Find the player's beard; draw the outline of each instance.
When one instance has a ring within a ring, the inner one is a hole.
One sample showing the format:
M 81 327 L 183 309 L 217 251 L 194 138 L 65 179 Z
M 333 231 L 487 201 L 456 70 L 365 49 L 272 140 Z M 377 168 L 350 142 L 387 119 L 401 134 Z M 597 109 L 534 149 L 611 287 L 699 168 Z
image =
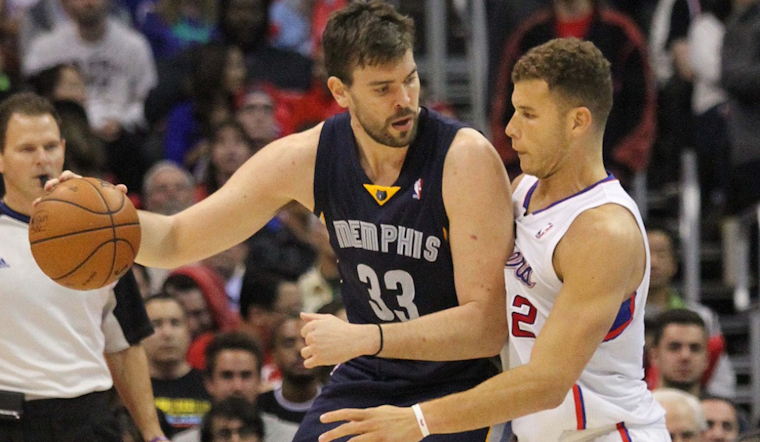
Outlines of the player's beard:
M 364 116 L 363 112 L 357 109 L 355 113 L 360 124 L 369 137 L 376 142 L 390 147 L 399 148 L 403 148 L 409 146 L 416 136 L 418 127 L 419 114 L 411 108 L 400 109 L 391 117 L 381 123 L 372 121 Z M 391 131 L 391 122 L 404 117 L 412 117 L 412 126 L 410 130 L 401 132 L 398 136 L 394 136 Z

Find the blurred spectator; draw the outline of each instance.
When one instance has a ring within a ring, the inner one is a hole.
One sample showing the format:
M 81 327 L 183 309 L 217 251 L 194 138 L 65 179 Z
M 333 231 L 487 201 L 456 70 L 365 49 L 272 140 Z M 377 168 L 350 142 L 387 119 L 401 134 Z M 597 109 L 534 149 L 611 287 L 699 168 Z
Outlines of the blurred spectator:
M 517 157 L 504 130 L 514 111 L 511 102 L 513 86 L 511 79 L 512 69 L 517 60 L 530 49 L 557 37 L 576 37 L 593 42 L 611 63 L 612 77 L 614 87 L 613 98 L 614 104 L 606 126 L 603 152 L 605 165 L 623 184 L 628 184 L 634 173 L 642 170 L 647 166 L 655 130 L 655 88 L 649 64 L 644 38 L 634 23 L 624 15 L 601 5 L 595 0 L 553 0 L 551 9 L 535 14 L 518 28 L 506 42 L 498 73 L 491 116 L 491 126 L 493 142 L 513 177 L 520 171 Z
M 220 324 L 227 320 L 229 325 L 228 330 L 234 329 L 234 322 L 230 313 L 226 308 L 226 304 L 217 305 L 215 311 L 210 305 L 209 299 L 212 295 L 206 293 L 196 278 L 200 279 L 205 276 L 200 266 L 190 266 L 185 268 L 181 268 L 170 274 L 164 283 L 164 292 L 175 298 L 182 306 L 186 316 L 187 327 L 190 334 L 191 341 L 206 333 L 220 330 Z M 217 296 L 221 293 L 216 292 Z
M 275 119 L 275 103 L 272 97 L 267 91 L 262 88 L 254 88 L 246 91 L 236 115 L 238 121 L 244 129 L 247 135 L 253 142 L 255 151 L 259 150 L 279 137 L 281 132 Z
M 296 278 L 308 271 L 315 264 L 316 254 L 311 236 L 311 220 L 314 214 L 297 202 L 291 202 L 283 207 L 270 222 L 247 241 L 250 247 L 247 264 L 248 268 L 256 271 L 281 273 Z
M 18 46 L 18 50 L 21 55 L 27 54 L 32 42 L 38 37 L 53 30 L 60 25 L 69 24 L 71 20 L 61 0 L 30 0 L 30 5 L 21 16 L 19 25 Z M 120 1 L 112 1 L 108 3 L 108 13 L 110 17 L 122 23 L 126 26 L 131 26 L 131 18 L 129 12 Z
M 34 92 L 52 101 L 61 100 L 68 100 L 76 102 L 82 106 L 86 106 L 87 102 L 85 81 L 79 69 L 73 64 L 60 64 L 44 69 L 28 79 Z
M 271 39 L 274 47 L 295 51 L 310 58 L 321 43 L 321 36 L 326 24 L 327 17 L 333 12 L 347 5 L 348 0 L 273 0 L 270 12 L 270 19 L 275 30 Z
M 261 418 L 253 407 L 243 398 L 232 396 L 214 404 L 204 418 L 201 428 L 200 442 L 227 442 L 231 441 L 242 442 L 264 442 L 265 429 Z
M 165 413 L 168 423 L 177 431 L 200 425 L 202 417 L 210 407 L 210 398 L 205 389 L 201 372 L 192 368 L 185 359 L 190 340 L 186 316 L 180 303 L 175 299 L 167 295 L 155 295 L 145 301 L 146 310 L 156 333 L 143 341 L 148 359 L 152 386 L 157 407 Z
M 701 399 L 701 403 L 707 424 L 707 428 L 703 438 L 703 442 L 735 442 L 740 432 L 739 417 L 735 404 L 729 400 L 717 397 L 706 397 Z
M 665 417 L 667 429 L 671 436 L 672 442 L 701 442 L 704 432 L 707 427 L 704 415 L 699 402 L 696 397 L 680 390 L 665 388 L 653 392 L 654 399 L 665 409 L 666 413 Z
M 299 90 L 303 91 L 308 89 L 311 69 L 311 63 L 309 59 L 295 52 L 274 48 L 268 42 L 268 34 L 270 30 L 269 13 L 271 0 L 220 0 L 219 11 L 220 34 L 222 41 L 239 46 L 244 51 L 249 81 L 257 81 L 270 82 L 279 88 Z
M 204 374 L 206 387 L 214 402 L 220 402 L 228 398 L 233 397 L 244 399 L 250 408 L 256 410 L 257 400 L 261 387 L 260 373 L 263 359 L 261 349 L 253 339 L 241 333 L 223 333 L 215 337 L 208 345 L 205 357 L 208 362 Z M 264 442 L 291 442 L 292 440 L 280 436 L 287 427 L 275 416 L 265 413 L 260 414 L 265 426 L 265 437 Z M 199 442 L 201 437 L 201 431 L 196 427 L 176 435 L 172 440 L 176 442 Z
M 254 154 L 254 144 L 248 137 L 243 128 L 236 120 L 229 119 L 222 122 L 213 128 L 209 140 L 209 152 L 206 159 L 207 162 L 198 186 L 198 196 L 205 197 L 210 195 L 220 188 L 244 162 Z
M 1 101 L 18 91 L 18 87 L 21 83 L 20 68 L 12 66 L 8 59 L 11 58 L 3 53 L 3 47 L 2 34 L 0 34 L 0 101 Z
M 179 212 L 191 206 L 195 201 L 195 195 L 196 187 L 194 179 L 190 173 L 173 162 L 166 160 L 161 160 L 152 165 L 144 175 L 142 183 L 143 196 L 142 205 L 145 210 L 165 215 L 171 215 Z M 167 269 L 148 267 L 147 271 L 150 275 L 152 293 L 160 293 L 163 284 L 171 269 Z
M 695 116 L 694 133 L 694 146 L 698 156 L 700 182 L 703 198 L 704 213 L 720 213 L 724 207 L 725 199 L 725 184 L 730 166 L 724 159 L 728 157 L 729 149 L 726 116 L 728 110 L 726 105 L 727 97 L 720 84 L 720 55 L 725 28 L 725 22 L 731 10 L 731 0 L 702 0 L 702 13 L 693 20 L 689 29 L 688 40 L 689 56 L 693 77 L 692 110 Z
M 208 137 L 214 127 L 224 121 L 233 117 L 235 100 L 242 91 L 245 80 L 246 70 L 240 49 L 234 46 L 213 43 L 193 48 L 193 67 L 190 73 L 191 95 L 190 99 L 174 107 L 168 117 L 164 139 L 164 157 L 181 165 L 191 167 L 197 160 L 198 152 L 188 155 L 202 139 Z
M 282 375 L 282 385 L 275 389 L 261 394 L 258 399 L 258 403 L 261 410 L 278 417 L 284 422 L 290 423 L 293 438 L 306 413 L 321 390 L 317 376 L 317 370 L 304 368 L 304 359 L 301 354 L 301 349 L 306 346 L 304 339 L 301 335 L 301 330 L 306 323 L 297 317 L 288 317 L 275 326 L 273 334 L 273 353 L 274 361 Z
M 230 309 L 224 287 L 222 278 L 213 270 L 203 265 L 191 265 L 181 267 L 171 272 L 164 283 L 162 291 L 173 296 L 182 304 L 188 318 L 188 325 L 191 335 L 192 341 L 187 352 L 187 361 L 194 368 L 201 370 L 205 369 L 205 348 L 217 332 L 226 332 L 234 330 L 238 327 L 240 321 L 236 312 Z
M 270 0 L 218 0 L 218 34 L 215 39 L 229 45 L 238 46 L 243 52 L 245 61 L 248 83 L 269 83 L 278 89 L 303 92 L 310 88 L 311 61 L 298 53 L 274 48 L 268 43 L 269 21 L 268 17 Z M 146 115 L 149 121 L 155 122 L 161 121 L 175 105 L 187 98 L 186 78 L 192 67 L 193 61 L 189 51 L 184 51 L 161 66 L 158 86 L 152 91 L 146 102 Z
M 688 32 L 691 22 L 700 12 L 699 0 L 659 0 L 653 18 L 649 38 L 649 46 L 658 83 L 662 86 L 671 80 L 674 75 L 686 81 L 691 81 L 692 77 L 691 63 L 689 61 Z
M 303 296 L 303 312 L 315 312 L 325 305 L 342 299 L 340 295 L 340 275 L 336 256 L 330 244 L 328 230 L 318 217 L 314 216 L 310 218 L 310 242 L 317 254 L 315 265 L 300 277 L 298 283 Z
M 648 175 L 651 187 L 667 191 L 676 192 L 680 167 L 680 155 L 683 149 L 694 147 L 694 129 L 691 108 L 692 82 L 693 74 L 689 57 L 688 29 L 692 20 L 700 11 L 699 0 L 659 0 L 652 21 L 649 38 L 649 46 L 658 85 L 658 134 Z
M 655 385 L 650 385 L 650 389 L 665 388 L 677 388 L 698 397 L 702 391 L 700 382 L 708 366 L 707 349 L 707 336 L 704 322 L 698 314 L 692 311 L 684 309 L 673 309 L 660 314 L 656 319 L 652 344 L 650 352 L 653 365 L 659 375 Z
M 249 253 L 249 248 L 248 244 L 244 242 L 236 245 L 224 251 L 203 260 L 203 264 L 214 271 L 223 283 L 228 309 L 235 312 L 239 311 L 240 294 L 242 287 L 243 276 L 246 270 L 245 263 Z
M 328 76 L 324 62 L 324 55 L 320 46 L 315 52 L 313 58 L 311 86 L 305 94 L 296 94 L 285 92 L 269 91 L 274 93 L 278 108 L 287 108 L 283 121 L 278 120 L 282 126 L 282 136 L 308 129 L 320 123 L 330 117 L 345 110 L 335 101 L 327 85 Z
M 184 49 L 190 46 L 209 42 L 214 31 L 217 13 L 215 0 L 160 0 L 156 3 L 154 11 L 147 12 L 143 20 L 138 25 L 139 30 L 145 35 L 151 47 L 154 56 L 157 60 L 174 56 Z
M 60 122 L 61 137 L 66 141 L 65 168 L 81 175 L 105 178 L 106 172 L 106 158 L 107 154 L 102 140 L 95 135 L 91 128 L 85 109 L 80 103 L 69 100 L 56 100 L 54 105 L 59 114 Z
M 651 21 L 657 4 L 657 0 L 607 0 L 607 3 L 634 19 L 638 27 L 643 31 L 644 35 L 649 35 Z
M 60 116 L 60 125 L 62 138 L 66 140 L 66 159 L 65 168 L 85 176 L 92 176 L 105 178 L 106 156 L 105 145 L 93 131 L 86 112 L 87 100 L 84 80 L 78 68 L 72 64 L 59 64 L 41 71 L 28 80 L 33 91 L 53 102 Z
M 191 206 L 195 201 L 194 194 L 195 184 L 193 176 L 185 169 L 170 161 L 161 161 L 154 164 L 146 173 L 143 180 L 143 205 L 145 210 L 165 215 L 173 215 Z
M 757 141 L 760 136 L 760 3 L 756 0 L 734 0 L 734 11 L 728 21 L 723 45 L 721 74 L 722 84 L 729 97 L 729 105 L 728 130 L 730 142 L 730 154 L 728 159 L 730 167 L 727 197 L 727 206 L 730 213 L 738 213 L 760 200 L 760 151 L 760 145 Z
M 114 174 L 117 180 L 134 190 L 138 190 L 146 165 L 139 138 L 144 124 L 143 103 L 148 91 L 156 84 L 156 72 L 151 52 L 144 37 L 121 23 L 108 17 L 108 0 L 63 0 L 63 6 L 72 19 L 72 23 L 65 23 L 33 41 L 24 61 L 23 68 L 26 75 L 35 74 L 43 69 L 62 63 L 74 63 L 83 71 L 87 92 L 87 111 L 90 122 L 97 135 L 107 143 L 107 158 L 109 171 Z
M 704 323 L 708 334 L 707 350 L 708 358 L 708 366 L 701 380 L 701 385 L 709 394 L 727 397 L 734 397 L 736 393 L 736 376 L 734 368 L 725 351 L 725 340 L 721 330 L 718 315 L 702 304 L 683 300 L 673 283 L 677 272 L 676 247 L 674 235 L 664 227 L 650 224 L 647 228 L 647 233 L 650 249 L 651 268 L 649 293 L 645 307 L 645 318 L 648 328 L 656 326 L 657 316 L 663 312 L 673 309 L 688 309 L 697 313 Z M 656 370 L 647 369 L 647 378 L 650 382 L 655 382 Z
M 289 316 L 298 316 L 302 309 L 301 295 L 295 281 L 289 280 L 280 275 L 272 274 L 256 274 L 252 272 L 247 272 L 244 278 L 240 302 L 240 314 L 242 321 L 239 330 L 257 341 L 264 352 L 264 357 L 262 369 L 262 382 L 269 386 L 276 386 L 280 379 L 280 373 L 273 361 L 272 352 L 272 341 L 274 326 Z

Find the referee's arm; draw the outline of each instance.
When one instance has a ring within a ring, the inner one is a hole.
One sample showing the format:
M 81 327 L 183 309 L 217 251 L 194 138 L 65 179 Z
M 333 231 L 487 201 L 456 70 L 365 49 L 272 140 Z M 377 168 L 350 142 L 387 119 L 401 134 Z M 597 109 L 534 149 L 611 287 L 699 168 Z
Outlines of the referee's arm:
M 154 332 L 149 320 L 133 274 L 131 270 L 114 286 L 113 311 L 106 310 L 102 328 L 106 338 L 105 357 L 116 389 L 146 442 L 163 436 L 158 419 L 150 379 L 147 358 L 140 341 Z

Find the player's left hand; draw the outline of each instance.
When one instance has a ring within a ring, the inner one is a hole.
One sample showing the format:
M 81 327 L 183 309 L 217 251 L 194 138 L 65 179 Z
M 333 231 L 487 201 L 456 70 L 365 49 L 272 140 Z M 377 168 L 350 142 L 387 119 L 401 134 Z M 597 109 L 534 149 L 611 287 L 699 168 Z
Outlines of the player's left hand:
M 301 354 L 304 359 L 304 365 L 308 368 L 325 365 L 334 365 L 345 362 L 356 357 L 368 354 L 373 354 L 379 346 L 379 334 L 375 325 L 369 324 L 351 324 L 332 315 L 307 313 L 301 313 L 301 317 L 306 323 L 302 329 L 301 334 L 305 338 L 306 346 L 301 350 Z M 373 335 L 373 331 L 377 336 Z
M 327 442 L 350 435 L 358 436 L 348 440 L 356 442 L 386 442 L 393 441 L 416 442 L 423 439 L 423 435 L 417 424 L 415 414 L 411 408 L 402 408 L 390 406 L 382 406 L 377 408 L 361 409 L 344 409 L 326 413 L 320 417 L 321 422 L 328 423 L 347 421 L 347 422 L 319 436 L 319 442 Z

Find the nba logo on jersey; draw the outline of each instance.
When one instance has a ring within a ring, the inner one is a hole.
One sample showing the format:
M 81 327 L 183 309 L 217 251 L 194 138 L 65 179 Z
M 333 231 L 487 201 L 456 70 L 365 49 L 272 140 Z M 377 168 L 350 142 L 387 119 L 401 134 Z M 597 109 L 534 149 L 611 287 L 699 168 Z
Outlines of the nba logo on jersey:
M 387 192 L 382 190 L 377 190 L 376 193 L 376 197 L 378 201 L 384 201 L 387 197 Z
M 422 184 L 423 181 L 420 177 L 415 183 L 413 187 L 413 199 L 421 200 L 421 196 Z
M 537 232 L 536 236 L 535 234 L 536 239 L 539 239 L 553 227 L 553 225 L 554 224 L 550 223 L 549 224 Z
M 10 265 L 2 258 L 0 258 L 0 269 L 3 268 L 10 268 Z

